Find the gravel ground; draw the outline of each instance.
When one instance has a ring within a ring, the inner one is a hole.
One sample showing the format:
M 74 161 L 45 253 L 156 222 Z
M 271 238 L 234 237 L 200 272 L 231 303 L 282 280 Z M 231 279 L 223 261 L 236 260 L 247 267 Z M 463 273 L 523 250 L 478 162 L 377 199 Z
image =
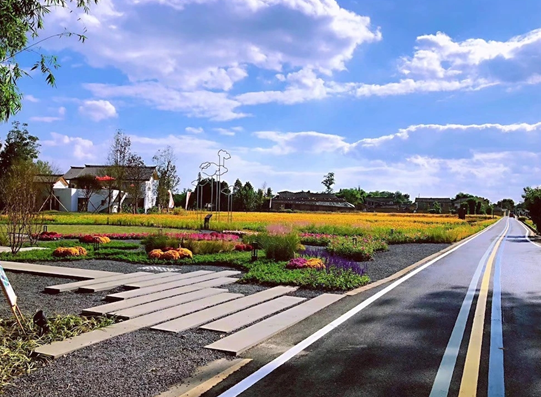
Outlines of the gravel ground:
M 110 397 L 149 397 L 154 396 L 189 377 L 196 368 L 219 358 L 230 357 L 223 353 L 200 348 L 219 339 L 219 334 L 200 330 L 176 334 L 146 330 L 139 330 L 75 352 L 51 362 L 49 365 L 16 380 L 5 391 L 5 396 L 18 397 L 89 397 L 93 396 Z
M 374 260 L 367 262 L 367 269 L 366 273 L 370 278 L 372 282 L 380 280 L 393 274 L 398 271 L 407 267 L 426 257 L 431 255 L 449 246 L 449 244 L 402 244 L 400 245 L 390 245 L 388 251 L 378 252 L 374 255 Z
M 23 273 L 18 273 L 5 271 L 18 297 L 18 303 L 21 310 L 24 314 L 33 315 L 37 310 L 42 309 L 47 316 L 55 314 L 79 314 L 83 309 L 103 304 L 102 299 L 112 291 L 107 291 L 95 293 L 87 293 L 67 292 L 55 295 L 43 293 L 44 288 L 48 286 L 78 281 L 81 281 L 75 279 L 56 277 L 48 277 Z M 3 299 L 0 299 L 0 318 L 7 318 L 11 317 L 11 311 Z
M 189 377 L 196 368 L 219 358 L 228 357 L 226 354 L 201 348 L 206 345 L 220 339 L 221 335 L 212 331 L 194 330 L 176 334 L 146 330 L 140 330 L 86 348 L 54 361 L 33 373 L 16 379 L 12 386 L 5 388 L 5 395 L 14 397 L 55 396 L 137 396 L 152 397 Z M 48 314 L 57 313 L 67 314 L 79 313 L 82 309 L 101 304 L 101 299 L 112 291 L 88 294 L 77 293 L 45 294 L 41 292 L 45 286 L 70 282 L 70 279 L 8 272 L 9 277 L 19 297 L 22 310 L 27 313 L 42 309 Z M 382 279 L 448 246 L 448 244 L 410 244 L 389 246 L 389 251 L 376 253 L 374 260 L 367 263 L 367 273 L 373 282 Z M 50 265 L 120 272 L 138 272 L 143 265 L 101 260 L 83 260 L 73 262 L 43 263 Z M 249 295 L 267 288 L 251 284 L 233 284 L 226 287 L 232 292 Z M 230 270 L 229 268 L 195 265 L 171 266 L 182 272 L 198 270 Z M 304 290 L 300 289 L 288 295 L 309 298 L 319 295 L 322 291 Z M 0 317 L 11 315 L 9 310 L 4 304 L 0 309 Z

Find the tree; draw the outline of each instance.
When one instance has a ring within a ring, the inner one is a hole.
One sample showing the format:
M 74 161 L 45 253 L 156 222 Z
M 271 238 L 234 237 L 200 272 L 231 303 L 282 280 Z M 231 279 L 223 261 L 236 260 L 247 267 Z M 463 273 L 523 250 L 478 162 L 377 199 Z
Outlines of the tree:
M 469 213 L 471 215 L 475 214 L 475 212 L 477 201 L 475 198 L 472 197 L 468 199 L 467 202 Z
M 477 201 L 476 204 L 475 209 L 475 213 L 479 215 L 480 214 L 482 213 L 481 210 L 482 205 L 481 201 Z
M 513 199 L 508 198 L 500 200 L 496 204 L 496 206 L 501 208 L 504 209 L 512 211 L 515 207 L 515 204 Z
M 253 188 L 253 187 L 250 182 L 247 181 L 244 185 L 241 191 L 243 206 L 243 210 L 248 211 L 253 211 L 256 209 L 257 203 L 257 198 L 256 193 Z
M 169 197 L 169 190 L 174 193 L 180 182 L 180 178 L 178 177 L 175 163 L 177 160 L 172 147 L 168 146 L 164 149 L 159 151 L 154 155 L 153 160 L 157 167 L 157 172 L 159 180 L 157 191 L 158 202 L 161 207 L 168 207 Z
M 14 255 L 18 253 L 26 237 L 34 234 L 37 225 L 37 229 L 41 229 L 41 224 L 37 224 L 37 200 L 39 193 L 36 184 L 32 183 L 36 174 L 36 166 L 30 161 L 18 161 L 13 163 L 4 175 L 0 183 L 0 193 L 2 197 L 4 205 L 4 212 L 6 215 L 6 222 L 3 226 L 7 235 L 11 251 Z
M 329 194 L 331 194 L 333 191 L 333 186 L 335 183 L 335 181 L 334 172 L 329 172 L 329 173 L 325 175 L 323 180 L 322 183 L 325 187 L 326 188 L 325 192 Z
M 433 204 L 433 210 L 435 214 L 441 214 L 442 212 L 442 208 L 439 202 L 435 201 Z
M 525 209 L 529 211 L 530 218 L 535 225 L 537 230 L 541 230 L 541 188 L 526 187 L 522 196 L 524 199 L 523 205 Z
M 234 184 L 233 191 L 233 210 L 236 211 L 240 211 L 244 210 L 244 205 L 243 201 L 242 192 L 243 187 L 242 182 L 238 179 L 237 179 Z
M 125 175 L 126 185 L 126 190 L 130 197 L 132 202 L 132 209 L 134 214 L 138 212 L 138 204 L 141 198 L 143 198 L 143 190 L 141 185 L 141 181 L 144 180 L 145 174 L 145 166 L 144 162 L 140 156 L 136 154 L 132 154 L 128 159 L 127 164 Z
M 13 164 L 21 162 L 32 161 L 38 158 L 39 150 L 38 137 L 30 135 L 27 129 L 28 125 L 25 123 L 22 124 L 15 120 L 12 124 L 12 128 L 8 133 L 4 144 L 0 148 L 0 176 L 5 175 Z
M 0 67 L 0 122 L 8 121 L 10 117 L 20 111 L 22 107 L 22 94 L 18 87 L 18 80 L 24 76 L 30 76 L 19 65 L 18 57 L 24 53 L 37 53 L 39 58 L 33 66 L 31 70 L 39 69 L 46 78 L 47 84 L 54 87 L 56 82 L 51 69 L 57 69 L 59 65 L 55 56 L 47 56 L 38 52 L 37 44 L 54 37 L 75 36 L 83 43 L 86 39 L 85 35 L 66 31 L 48 37 L 29 45 L 29 39 L 35 40 L 39 35 L 40 30 L 44 29 L 43 17 L 54 7 L 67 7 L 67 0 L 1 0 L 0 5 Z M 92 2 L 97 4 L 97 0 L 76 0 L 76 6 L 83 9 L 86 14 L 89 10 L 89 6 Z M 69 0 L 70 4 L 75 1 Z
M 121 212 L 121 202 L 126 186 L 126 175 L 128 163 L 133 155 L 131 151 L 131 139 L 120 130 L 117 130 L 113 140 L 113 142 L 108 155 L 108 166 L 107 171 L 109 175 L 115 179 L 118 192 L 118 212 Z
M 474 198 L 475 196 L 468 193 L 459 192 L 455 197 L 454 200 L 457 200 L 463 198 Z
M 102 190 L 102 186 L 95 176 L 90 174 L 86 174 L 77 178 L 77 184 L 78 188 L 82 190 L 83 194 L 83 202 L 79 211 L 88 211 L 89 206 L 90 202 L 92 196 Z M 95 211 L 99 208 L 94 208 Z
M 37 160 L 35 163 L 37 175 L 51 175 L 58 174 L 59 172 L 58 168 L 53 164 L 52 164 L 47 161 Z
M 349 203 L 353 204 L 356 208 L 360 208 L 364 203 L 365 198 L 367 193 L 359 187 L 356 188 L 342 189 L 337 193 L 337 197 L 343 198 Z

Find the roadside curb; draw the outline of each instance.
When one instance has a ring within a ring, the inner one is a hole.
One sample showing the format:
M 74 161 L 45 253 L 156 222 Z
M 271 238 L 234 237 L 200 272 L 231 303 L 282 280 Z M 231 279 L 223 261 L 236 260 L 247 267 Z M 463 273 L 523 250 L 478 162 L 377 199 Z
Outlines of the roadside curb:
M 251 359 L 236 359 L 231 361 L 223 359 L 220 359 L 198 369 L 194 375 L 186 380 L 186 383 L 171 387 L 170 389 L 156 396 L 157 397 L 198 397 L 205 393 L 224 380 L 232 374 L 252 361 Z
M 401 277 L 415 269 L 432 260 L 453 249 L 456 245 L 461 244 L 475 237 L 491 228 L 499 222 L 498 221 L 486 228 L 460 241 L 453 243 L 449 246 L 405 268 L 385 278 L 345 293 L 345 295 L 349 296 L 353 296 L 358 294 L 378 287 L 382 285 L 395 280 Z
M 531 236 L 536 236 L 538 235 L 536 230 L 532 229 L 534 228 L 532 227 L 526 223 L 522 221 L 520 221 L 523 225 L 527 227 L 530 232 L 529 234 L 529 238 Z

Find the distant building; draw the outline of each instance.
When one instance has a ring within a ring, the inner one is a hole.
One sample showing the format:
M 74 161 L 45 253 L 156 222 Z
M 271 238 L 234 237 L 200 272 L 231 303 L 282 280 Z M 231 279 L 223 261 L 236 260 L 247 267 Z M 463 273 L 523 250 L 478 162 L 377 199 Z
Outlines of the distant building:
M 80 211 L 101 212 L 118 212 L 118 202 L 119 190 L 112 190 L 109 198 L 109 191 L 104 189 L 93 195 L 88 203 L 85 203 L 83 189 L 79 186 L 78 181 L 80 177 L 89 175 L 96 177 L 101 177 L 106 175 L 109 166 L 105 165 L 87 165 L 83 166 L 72 166 L 68 172 L 63 175 L 63 180 L 66 185 L 61 186 L 55 185 L 54 190 L 54 194 L 60 202 L 60 211 L 65 211 L 76 212 Z M 156 204 L 156 187 L 158 182 L 158 178 L 155 166 L 144 166 L 140 171 L 137 179 L 128 179 L 123 182 L 132 185 L 138 185 L 140 189 L 140 197 L 137 206 L 145 211 L 145 212 Z M 133 204 L 132 198 L 124 191 L 120 200 L 120 205 Z
M 423 198 L 419 197 L 415 199 L 415 204 L 416 212 L 428 212 L 434 208 L 434 202 L 438 202 L 441 208 L 441 213 L 449 213 L 452 207 L 453 201 L 449 198 Z
M 364 209 L 369 212 L 410 212 L 414 209 L 412 204 L 407 204 L 396 202 L 394 198 L 390 197 L 366 197 L 364 201 Z
M 271 210 L 287 210 L 310 211 L 332 211 L 336 212 L 343 211 L 354 211 L 356 207 L 352 204 L 347 202 L 345 199 L 336 197 L 334 194 L 318 193 L 280 191 L 276 196 L 271 199 Z

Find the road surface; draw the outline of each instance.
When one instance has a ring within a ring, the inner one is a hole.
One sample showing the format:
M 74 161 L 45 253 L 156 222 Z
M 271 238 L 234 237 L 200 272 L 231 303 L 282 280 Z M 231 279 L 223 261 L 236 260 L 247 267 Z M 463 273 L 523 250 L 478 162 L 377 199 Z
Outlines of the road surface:
M 226 397 L 297 396 L 428 396 L 432 397 L 449 396 L 541 396 L 541 248 L 525 237 L 527 232 L 520 222 L 511 218 L 504 218 L 492 227 L 405 280 L 350 298 L 343 311 L 317 323 L 310 324 L 310 335 L 322 328 L 319 333 L 307 339 L 307 345 L 299 345 L 281 354 L 261 353 L 264 349 L 249 351 L 247 357 L 255 356 L 254 363 L 229 378 L 205 395 Z M 349 310 L 349 318 L 336 320 L 340 324 L 330 330 L 324 326 Z

